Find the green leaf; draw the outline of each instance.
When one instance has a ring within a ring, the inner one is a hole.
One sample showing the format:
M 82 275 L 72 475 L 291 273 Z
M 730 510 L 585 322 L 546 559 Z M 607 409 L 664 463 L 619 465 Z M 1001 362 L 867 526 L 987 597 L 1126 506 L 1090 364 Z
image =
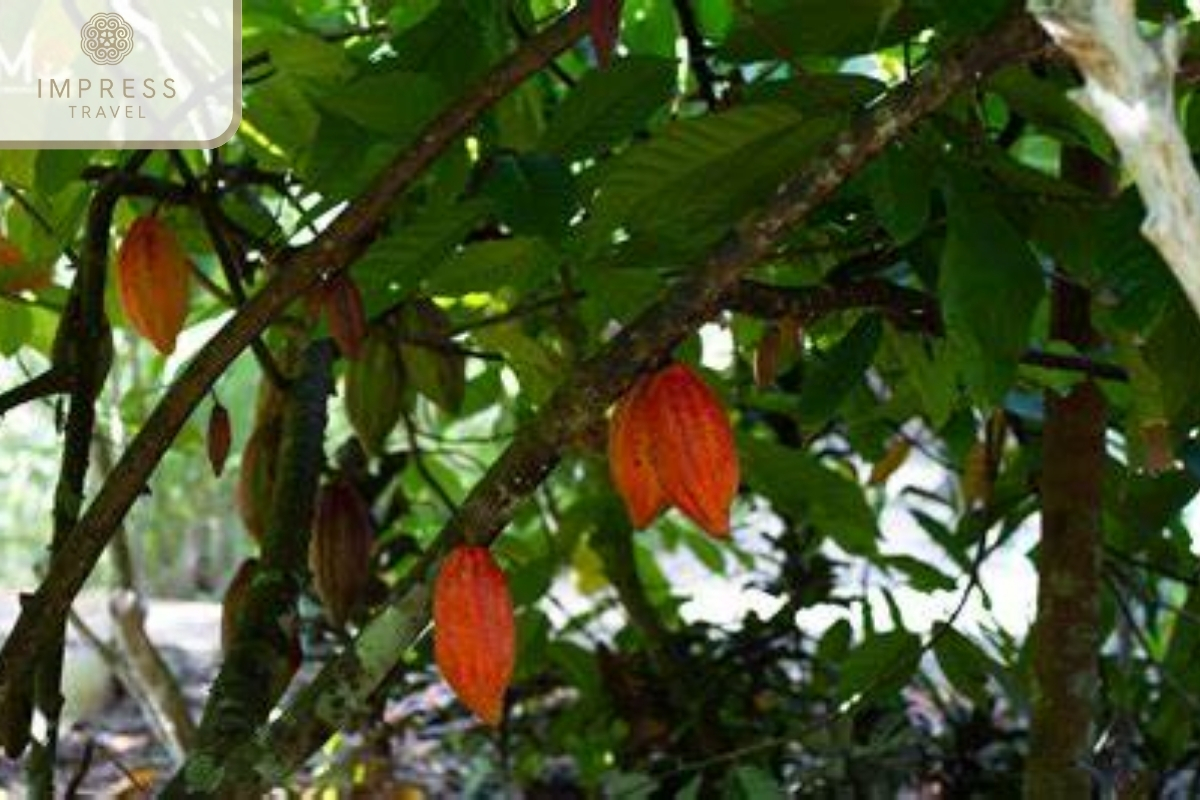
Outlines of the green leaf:
M 921 233 L 929 219 L 930 211 L 930 194 L 932 186 L 932 172 L 929 166 L 910 151 L 901 147 L 892 147 L 873 165 L 868 174 L 872 206 L 880 222 L 897 244 L 902 245 L 909 243 Z
M 0 183 L 26 189 L 32 189 L 34 185 L 39 151 L 31 149 L 23 150 L 0 150 Z
M 474 338 L 487 348 L 498 351 L 504 355 L 506 361 L 514 370 L 521 385 L 522 390 L 535 405 L 549 396 L 563 376 L 562 364 L 552 351 L 524 333 L 517 324 L 489 326 L 474 333 Z
M 776 780 L 766 771 L 758 767 L 746 765 L 738 767 L 726 777 L 723 787 L 722 798 L 726 800 L 782 800 L 786 796 Z
M 794 109 L 783 105 L 744 106 L 724 113 L 673 123 L 651 141 L 628 149 L 613 162 L 600 186 L 590 226 L 592 235 L 607 245 L 614 229 L 622 228 L 670 240 L 680 240 L 699 248 L 722 236 L 730 220 L 765 198 L 839 126 L 835 120 L 805 118 Z
M 557 154 L 570 161 L 600 154 L 626 140 L 647 123 L 653 114 L 667 103 L 675 92 L 677 65 L 672 59 L 638 56 L 621 60 L 608 69 L 588 72 L 555 112 L 541 139 L 540 149 Z
M 873 696 L 896 691 L 908 681 L 917 669 L 920 646 L 920 638 L 902 629 L 889 632 L 871 636 L 853 650 L 841 663 L 837 694 L 843 701 L 866 693 Z
M 1013 381 L 1019 360 L 1028 346 L 1031 321 L 1045 290 L 1040 265 L 1024 240 L 987 200 L 964 186 L 955 186 L 948 196 L 950 208 L 948 234 L 940 266 L 939 289 L 948 335 L 964 356 L 962 364 L 968 384 L 982 402 L 998 402 Z
M 553 239 L 567 234 L 569 224 L 579 209 L 578 197 L 574 178 L 565 165 L 556 157 L 543 154 L 506 154 L 497 157 L 483 189 L 483 194 L 493 200 L 499 219 L 517 235 L 542 236 Z
M 860 555 L 875 554 L 878 535 L 875 515 L 867 504 L 861 488 L 856 481 L 830 469 L 807 453 L 762 440 L 744 439 L 739 446 L 747 482 L 781 511 L 791 516 L 808 522 L 848 552 Z
M 424 287 L 430 293 L 436 295 L 460 295 L 472 292 L 493 292 L 505 288 L 525 289 L 535 286 L 552 271 L 561 256 L 542 239 L 527 237 L 516 237 L 511 239 L 478 242 L 465 245 L 436 268 L 425 282 Z
M 953 412 L 958 394 L 954 363 L 948 354 L 946 344 L 939 340 L 930 341 L 920 336 L 900 334 L 889 330 L 885 340 L 903 369 L 903 377 L 919 399 L 923 410 L 934 430 L 940 430 L 947 422 Z
M 958 584 L 954 579 L 935 567 L 923 561 L 907 555 L 888 556 L 884 562 L 888 567 L 896 569 L 905 574 L 911 587 L 916 590 L 926 594 L 938 591 L 953 591 Z
M 836 414 L 839 404 L 861 381 L 864 373 L 872 363 L 882 338 L 882 326 L 878 317 L 868 316 L 860 319 L 843 338 L 808 369 L 801 386 L 798 410 L 801 421 L 816 427 Z
M 421 129 L 438 111 L 445 98 L 444 92 L 438 83 L 425 75 L 399 71 L 361 76 L 345 85 L 323 92 L 313 99 L 316 105 L 351 120 L 369 131 L 389 137 L 398 147 L 410 142 Z M 380 102 L 380 98 L 402 99 L 402 102 Z
M 33 318 L 28 309 L 22 304 L 9 301 L 0 298 L 0 356 L 12 356 L 22 347 L 33 334 Z
M 938 638 L 934 645 L 934 653 L 941 669 L 952 686 L 983 710 L 991 707 L 986 687 L 988 678 L 997 667 L 992 660 L 971 640 L 952 628 L 943 627 L 935 634 Z
M 776 60 L 782 57 L 811 56 L 850 56 L 868 52 L 891 42 L 896 36 L 885 36 L 890 23 L 902 6 L 902 0 L 772 0 L 765 2 L 754 2 L 752 13 L 746 13 L 745 6 L 740 7 L 734 27 L 721 50 L 723 58 L 738 61 Z
M 490 209 L 490 203 L 482 200 L 468 200 L 450 208 L 437 208 L 409 222 L 400 224 L 397 230 L 376 242 L 354 268 L 354 275 L 361 288 L 369 318 L 394 304 L 413 289 L 442 263 L 481 221 Z

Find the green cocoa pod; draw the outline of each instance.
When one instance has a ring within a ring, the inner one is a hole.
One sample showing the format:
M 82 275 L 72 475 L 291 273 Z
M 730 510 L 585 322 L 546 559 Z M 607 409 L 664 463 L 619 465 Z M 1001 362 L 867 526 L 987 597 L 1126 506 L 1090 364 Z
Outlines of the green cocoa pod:
M 446 412 L 454 414 L 461 409 L 465 392 L 465 358 L 458 350 L 452 337 L 453 325 L 445 311 L 427 298 L 418 298 L 403 307 L 399 315 L 400 351 L 405 369 L 413 388 Z
M 344 397 L 345 409 L 350 422 L 364 448 L 371 455 L 381 455 L 388 437 L 399 421 L 404 408 L 404 365 L 386 329 L 381 327 L 372 329 L 364 342 L 360 358 L 349 363 L 345 378 Z

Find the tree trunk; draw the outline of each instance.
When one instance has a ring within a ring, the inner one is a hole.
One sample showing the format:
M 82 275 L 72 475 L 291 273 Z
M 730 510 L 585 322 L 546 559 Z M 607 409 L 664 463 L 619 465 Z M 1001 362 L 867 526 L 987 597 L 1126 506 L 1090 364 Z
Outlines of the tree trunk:
M 1106 403 L 1094 380 L 1088 379 L 1063 396 L 1046 391 L 1041 484 L 1042 532 L 1038 558 L 1039 585 L 1037 617 L 1032 634 L 1033 701 L 1029 755 L 1025 777 L 1025 795 L 1032 800 L 1088 800 L 1092 794 L 1092 779 L 1087 766 L 1093 734 L 1093 711 L 1098 679 L 1098 650 L 1101 643 L 1100 602 L 1101 580 L 1101 509 L 1105 454 Z M 1083 350 L 1097 343 L 1090 319 L 1090 293 L 1064 279 L 1055 279 L 1051 297 L 1052 335 Z M 1068 151 L 1064 154 L 1063 177 L 1103 195 L 1110 192 L 1109 170 L 1084 151 Z

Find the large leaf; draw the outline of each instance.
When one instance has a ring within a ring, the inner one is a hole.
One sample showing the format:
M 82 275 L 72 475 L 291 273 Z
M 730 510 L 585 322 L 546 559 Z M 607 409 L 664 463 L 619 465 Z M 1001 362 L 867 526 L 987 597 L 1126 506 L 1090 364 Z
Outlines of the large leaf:
M 815 426 L 827 420 L 836 413 L 839 403 L 862 381 L 863 375 L 872 362 L 881 342 L 882 326 L 877 316 L 870 316 L 861 318 L 842 339 L 809 367 L 802 384 L 798 411 L 803 422 Z
M 651 116 L 669 100 L 675 91 L 677 66 L 672 60 L 645 56 L 626 58 L 606 70 L 589 72 L 571 92 L 555 112 L 541 140 L 541 149 L 558 154 L 568 161 L 596 155 L 623 142 L 647 123 Z
M 735 25 L 722 49 L 722 55 L 733 60 L 772 60 L 812 55 L 849 56 L 867 52 L 897 38 L 888 31 L 889 25 L 902 5 L 902 0 L 770 0 L 766 2 L 740 5 Z
M 870 636 L 841 662 L 838 695 L 844 699 L 851 699 L 862 694 L 874 695 L 896 690 L 910 678 L 917 668 L 920 649 L 920 639 L 912 633 L 902 630 L 895 630 L 887 633 Z
M 848 552 L 863 555 L 875 554 L 878 531 L 875 515 L 867 504 L 861 488 L 854 480 L 830 469 L 809 454 L 766 441 L 746 439 L 739 443 L 747 483 L 769 500 L 780 511 L 796 519 L 810 523 Z
M 498 218 L 515 234 L 541 236 L 553 239 L 565 235 L 572 219 L 578 211 L 578 196 L 573 176 L 564 163 L 554 156 L 533 153 L 516 155 L 504 154 L 496 159 L 483 190 L 485 195 L 494 201 Z
M 1041 268 L 1026 242 L 988 200 L 969 188 L 956 185 L 949 195 L 949 230 L 941 262 L 939 289 L 945 321 L 950 339 L 964 354 L 963 367 L 968 383 L 981 400 L 996 402 L 1012 382 L 1020 358 L 1028 346 L 1031 321 L 1045 290 Z
M 608 242 L 612 229 L 623 228 L 660 237 L 680 239 L 699 247 L 721 236 L 727 224 L 748 207 L 764 199 L 836 129 L 835 121 L 806 119 L 793 108 L 783 105 L 744 106 L 726 113 L 673 123 L 650 142 L 630 148 L 616 160 L 601 183 L 591 223 L 601 242 Z
M 396 231 L 376 242 L 353 269 L 362 290 L 368 314 L 372 316 L 396 302 L 413 289 L 454 251 L 487 214 L 490 206 L 485 200 L 471 200 L 448 209 L 438 208 L 410 222 L 401 224 Z

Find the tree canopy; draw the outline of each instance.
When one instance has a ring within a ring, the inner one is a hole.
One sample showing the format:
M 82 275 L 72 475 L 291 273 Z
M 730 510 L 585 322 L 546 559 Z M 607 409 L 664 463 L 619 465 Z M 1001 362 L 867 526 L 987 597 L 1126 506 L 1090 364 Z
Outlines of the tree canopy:
M 23 569 L 21 613 L 0 650 L 0 741 L 41 797 L 70 779 L 57 745 L 67 611 L 87 582 L 224 601 L 223 658 L 196 727 L 123 639 L 111 654 L 150 715 L 168 720 L 156 787 L 169 797 L 257 795 L 274 785 L 556 796 L 673 797 L 891 796 L 904 791 L 981 796 L 1091 797 L 1094 790 L 1183 796 L 1199 772 L 1200 570 L 1185 511 L 1200 487 L 1200 325 L 1184 291 L 1142 229 L 1148 209 L 1105 126 L 1072 100 L 1078 68 L 1019 3 L 1002 0 L 513 0 L 244 0 L 244 121 L 232 142 L 210 151 L 0 150 L 0 436 L 19 450 L 53 440 L 34 500 L 6 502 L 0 524 Z M 434 730 L 440 768 L 397 767 L 388 748 L 412 730 Z M 1172 96 L 1189 143 L 1197 143 L 1196 71 L 1186 48 Z M 1183 1 L 1137 2 L 1143 34 L 1194 20 Z M 1006 556 L 1037 569 L 1038 587 L 1017 588 L 989 565 Z M 731 609 L 721 620 L 695 611 L 698 590 Z M 999 623 L 999 606 L 1032 624 Z

